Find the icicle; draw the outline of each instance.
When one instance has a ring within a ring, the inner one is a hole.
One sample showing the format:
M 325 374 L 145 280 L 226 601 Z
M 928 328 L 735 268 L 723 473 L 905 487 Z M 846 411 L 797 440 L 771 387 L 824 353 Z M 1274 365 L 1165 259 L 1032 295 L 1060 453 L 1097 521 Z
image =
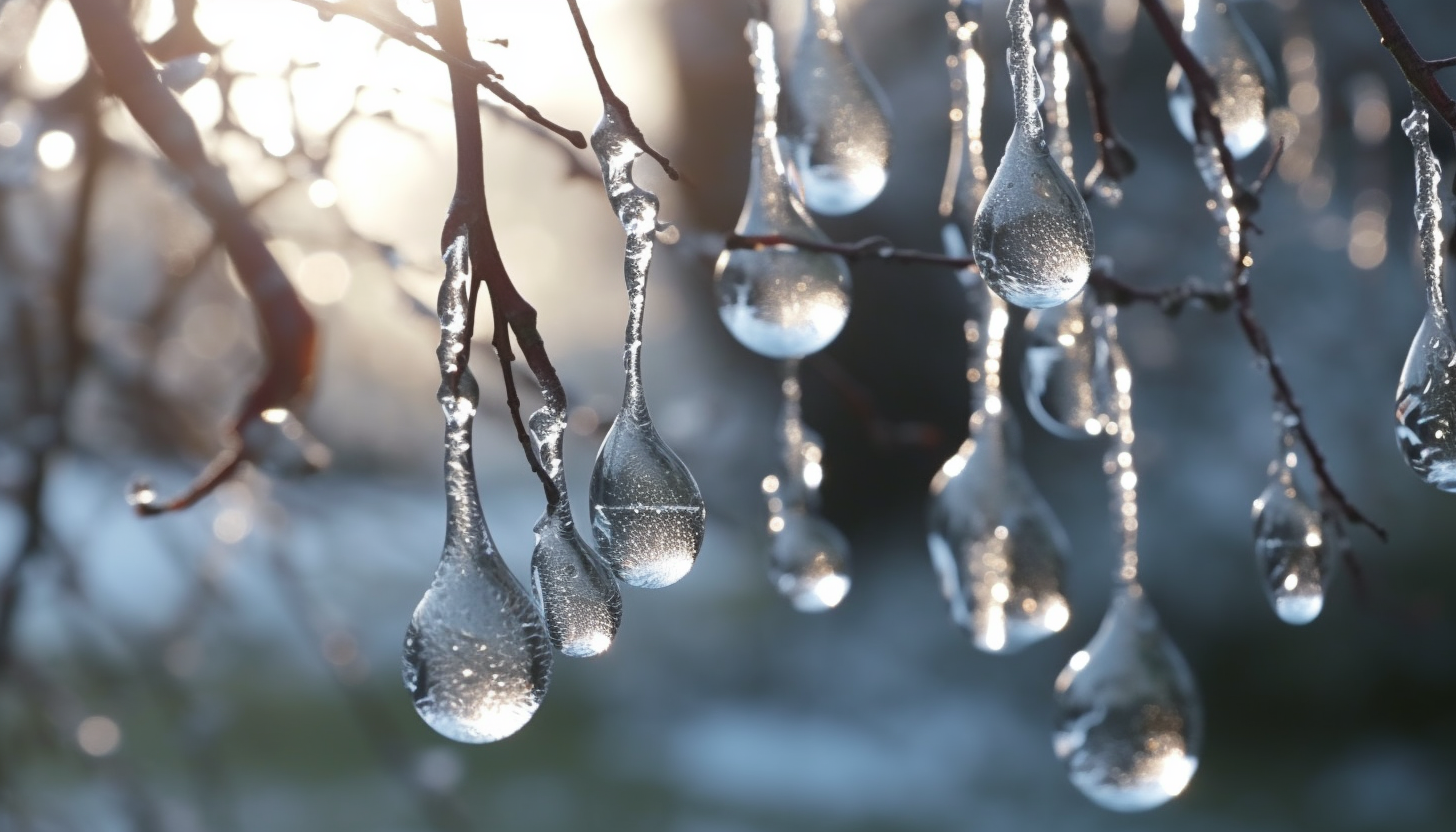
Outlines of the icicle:
M 1438 190 L 1441 171 L 1430 145 L 1429 116 L 1424 100 L 1413 91 L 1415 107 L 1401 124 L 1414 149 L 1417 190 L 1415 209 L 1426 290 L 1427 310 L 1407 356 L 1396 395 L 1396 438 L 1408 466 L 1427 483 L 1447 492 L 1456 492 L 1456 359 L 1456 340 L 1452 334 L 1450 316 L 1444 299 L 1441 212 Z
M 799 358 L 821 350 L 836 338 L 846 322 L 850 308 L 850 276 L 847 264 L 840 256 L 802 250 L 789 245 L 766 248 L 725 250 L 718 259 L 714 278 L 720 315 L 727 329 L 746 347 L 769 358 Z M 793 186 L 780 149 L 776 106 L 780 89 L 774 54 L 773 31 L 766 22 L 750 21 L 746 34 L 751 46 L 758 99 L 748 193 L 735 231 L 744 236 L 780 235 L 829 242 L 811 218 Z
M 532 584 L 553 644 L 566 655 L 576 657 L 593 656 L 605 651 L 611 644 L 621 620 L 621 598 L 619 588 L 609 569 L 583 541 L 575 525 L 569 501 L 562 450 L 566 419 L 560 409 L 546 406 L 531 415 L 529 424 L 539 461 L 556 487 L 556 499 L 535 526 L 536 543 L 531 562 Z
M 456 238 L 446 252 L 446 274 L 439 297 L 441 337 L 438 353 L 442 379 L 438 397 L 446 415 L 445 460 L 447 523 L 444 550 L 432 584 L 415 609 L 404 642 L 403 677 L 419 714 L 433 729 L 453 740 L 475 743 L 491 742 L 515 733 L 532 717 L 546 694 L 551 664 L 551 647 L 541 615 L 527 593 L 510 572 L 494 546 L 480 506 L 471 452 L 471 433 L 480 395 L 472 372 L 459 361 L 467 349 L 465 326 L 468 315 L 470 277 L 466 260 L 467 238 Z
M 1084 290 L 1080 295 L 1062 306 L 1044 310 L 1034 310 L 1026 316 L 1027 346 L 1023 370 L 1023 385 L 1030 411 L 1040 425 L 1053 434 L 1070 439 L 1084 439 L 1102 435 L 1112 421 L 1113 395 L 1109 350 L 1106 334 L 1107 311 L 1097 303 L 1090 290 Z
M 1253 504 L 1253 516 L 1256 562 L 1263 579 L 1262 583 L 1275 613 L 1286 623 L 1300 625 L 1313 621 L 1322 611 L 1331 560 L 1330 546 L 1327 542 L 1320 513 L 1305 501 L 1296 485 L 1294 471 L 1298 463 L 1293 427 L 1298 423 L 1280 407 L 1276 415 L 1280 439 L 1278 452 L 1269 467 L 1270 483 Z
M 797 359 L 784 362 L 784 405 L 781 424 L 784 476 L 766 476 L 762 484 L 770 514 L 769 529 L 772 534 L 769 562 L 769 578 L 777 590 L 800 612 L 821 612 L 837 607 L 851 588 L 848 543 L 838 529 L 818 514 L 818 492 L 822 479 L 822 441 L 803 423 Z
M 940 217 L 951 221 L 959 237 L 958 248 L 964 253 L 971 238 L 973 218 L 986 191 L 989 175 L 985 163 L 982 131 L 986 89 L 986 65 L 980 53 L 979 22 L 965 18 L 981 9 L 979 3 L 952 1 L 952 10 L 945 15 L 951 43 L 951 53 L 947 58 L 950 79 L 951 103 L 949 114 L 951 129 L 951 149 L 939 206 Z
M 626 381 L 623 406 L 599 450 L 590 485 L 593 532 L 602 555 L 621 579 L 632 586 L 658 588 L 677 582 L 691 569 L 703 542 L 707 514 L 699 488 L 685 465 L 659 436 L 650 418 L 643 385 L 641 355 L 647 280 L 655 238 L 666 227 L 658 225 L 658 198 L 632 181 L 632 164 L 643 152 L 624 129 L 622 116 L 609 105 L 592 136 L 592 146 L 600 161 L 609 198 L 626 233 L 625 275 L 629 305 L 624 358 Z
M 1070 69 L 1066 50 L 1067 22 L 1060 18 L 1042 19 L 1043 25 L 1038 27 L 1040 50 L 1045 54 L 1046 74 L 1050 76 L 1052 95 L 1043 102 L 1046 113 L 1049 151 L 1069 179 L 1075 181 L 1074 162 L 1067 94 L 1070 78 Z
M 1090 216 L 1078 189 L 1050 156 L 1039 108 L 1043 87 L 1035 68 L 1029 0 L 1010 0 L 1007 15 L 1014 42 L 1007 55 L 1014 88 L 1015 126 L 1001 161 L 975 217 L 972 240 L 976 261 L 988 286 L 1008 302 L 1030 308 L 1043 308 L 1064 303 L 1080 291 L 1089 277 L 1094 250 L 1093 231 Z
M 1203 727 L 1202 708 L 1195 682 L 1185 659 L 1163 630 L 1142 586 L 1137 582 L 1137 478 L 1133 458 L 1131 374 L 1116 337 L 1115 320 L 1108 319 L 1108 332 L 1115 387 L 1115 421 L 1108 428 L 1113 437 L 1103 466 L 1111 482 L 1114 522 L 1119 533 L 1117 584 L 1108 612 L 1088 646 L 1074 654 L 1055 682 L 1055 699 L 1059 714 L 1053 737 L 1054 752 L 1068 765 L 1071 782 L 1096 804 L 1121 812 L 1152 809 L 1184 791 L 1197 767 Z
M 836 0 L 808 0 L 804 26 L 793 65 L 787 76 L 788 137 L 807 206 L 820 214 L 841 215 L 859 211 L 879 196 L 886 183 L 892 144 L 887 102 L 879 86 L 851 50 L 839 27 Z
M 1070 613 L 1062 588 L 1063 565 L 1069 546 L 1065 533 L 1021 463 L 1018 424 L 1001 396 L 1000 377 L 1009 315 L 1005 302 L 985 290 L 969 271 L 961 277 L 970 282 L 973 312 L 965 327 L 969 358 L 967 376 L 973 398 L 969 437 L 956 455 L 945 462 L 931 483 L 928 546 L 954 621 L 968 632 L 977 648 L 994 653 L 1016 651 L 1066 627 Z M 959 236 L 947 233 L 952 255 Z
M 1246 157 L 1262 143 L 1267 134 L 1268 91 L 1273 73 L 1268 57 L 1231 2 L 1223 0 L 1184 0 L 1183 40 L 1213 78 L 1220 94 L 1211 110 L 1219 120 L 1227 147 L 1237 160 Z M 1190 143 L 1203 144 L 1193 125 L 1194 95 L 1179 65 L 1174 64 L 1167 78 L 1169 109 L 1176 127 Z

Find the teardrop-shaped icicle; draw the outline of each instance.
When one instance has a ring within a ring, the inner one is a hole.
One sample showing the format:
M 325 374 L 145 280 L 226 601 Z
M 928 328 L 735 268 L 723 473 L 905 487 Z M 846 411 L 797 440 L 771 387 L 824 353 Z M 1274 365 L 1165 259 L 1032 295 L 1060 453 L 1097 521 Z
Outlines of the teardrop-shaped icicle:
M 974 219 L 972 242 L 974 257 L 988 286 L 1006 301 L 1026 308 L 1044 308 L 1064 303 L 1081 291 L 1090 274 L 1095 247 L 1091 217 L 1079 191 L 1049 152 L 1039 108 L 1043 88 L 1034 64 L 1034 48 L 1031 41 L 1032 21 L 1028 0 L 1011 0 L 1007 15 L 1014 38 L 1008 56 L 1015 94 L 1016 122 L 1009 142 Z
M 565 655 L 576 657 L 593 656 L 605 651 L 612 643 L 621 620 L 621 596 L 616 581 L 608 568 L 582 540 L 574 522 L 567 493 L 562 454 L 565 421 L 557 411 L 545 406 L 530 417 L 529 428 L 536 445 L 539 460 L 557 488 L 556 499 L 535 526 L 536 542 L 531 561 L 532 585 L 538 603 L 541 607 L 552 643 Z
M 770 358 L 798 358 L 821 350 L 836 338 L 849 316 L 851 280 L 848 265 L 837 255 L 806 251 L 790 246 L 775 246 L 762 249 L 724 249 L 717 261 L 714 279 L 720 315 L 727 329 L 748 349 Z M 779 87 L 771 27 L 762 21 L 750 21 L 748 29 L 758 95 L 754 140 L 746 201 L 735 231 L 744 236 L 780 235 L 825 242 L 829 239 L 817 228 L 792 185 L 780 148 L 776 113 Z
M 1429 114 L 1418 100 L 1417 106 L 1401 124 L 1415 150 L 1417 193 L 1415 207 L 1428 309 L 1409 351 L 1398 385 L 1395 410 L 1397 440 L 1405 459 L 1415 473 L 1427 483 L 1447 492 L 1456 492 L 1456 340 L 1452 334 L 1450 317 L 1444 295 L 1441 201 L 1437 192 L 1442 172 L 1430 146 Z
M 440 294 L 441 341 L 437 352 L 443 377 L 438 396 L 446 415 L 445 464 L 447 524 L 443 554 L 433 582 L 415 609 L 404 641 L 403 678 L 420 716 L 436 731 L 455 741 L 475 743 L 491 742 L 515 733 L 532 717 L 546 694 L 553 652 L 539 610 L 499 556 L 481 510 L 471 454 L 471 433 L 479 395 L 473 375 L 458 360 L 467 348 L 464 336 L 470 277 L 466 262 L 467 240 L 463 236 L 453 241 L 446 254 L 447 272 Z
M 1264 588 L 1278 617 L 1288 624 L 1301 625 L 1312 622 L 1322 611 L 1330 557 L 1320 513 L 1304 501 L 1295 484 L 1294 473 L 1289 464 L 1293 451 L 1289 448 L 1272 465 L 1272 480 L 1253 504 L 1256 563 L 1263 577 Z
M 1268 56 L 1232 3 L 1227 0 L 1184 0 L 1183 40 L 1216 82 L 1220 94 L 1212 109 L 1222 128 L 1226 145 L 1235 158 L 1244 158 L 1260 145 L 1267 135 L 1268 96 L 1273 73 Z M 1199 144 L 1193 122 L 1194 96 L 1180 66 L 1174 64 L 1167 78 L 1169 111 L 1177 128 L 1189 143 Z
M 800 612 L 822 612 L 836 607 L 848 593 L 851 583 L 848 562 L 849 547 L 845 538 L 832 524 L 817 515 L 799 510 L 791 510 L 775 518 L 783 520 L 781 526 L 772 536 L 769 564 L 770 579 L 777 590 Z
M 1015 421 L 1004 411 L 986 417 L 956 455 L 946 462 L 932 482 L 928 540 L 932 558 L 954 621 L 969 633 L 977 647 L 991 653 L 1014 652 L 1063 629 L 1069 621 L 1069 608 L 1062 591 L 1063 566 L 1069 546 L 1065 532 L 1020 462 Z
M 621 580 L 635 587 L 658 588 L 676 583 L 690 570 L 703 543 L 706 525 L 706 509 L 696 482 L 682 461 L 661 439 L 651 421 L 637 421 L 625 408 L 613 423 L 599 451 L 591 481 L 592 528 L 599 551 Z
M 838 25 L 836 0 L 809 0 L 802 34 L 791 70 L 787 72 L 786 129 L 807 207 L 825 215 L 843 215 L 858 211 L 878 197 L 886 183 L 891 150 L 891 132 L 884 93 L 851 49 Z
M 1103 312 L 1090 291 L 1085 292 L 1062 306 L 1030 312 L 1026 317 L 1027 345 L 1023 371 L 1023 379 L 1029 410 L 1041 426 L 1055 435 L 1076 440 L 1102 435 L 1112 418 L 1112 382 Z
M 1143 811 L 1160 805 L 1183 792 L 1196 770 L 1203 731 L 1202 708 L 1194 679 L 1185 659 L 1162 629 L 1157 616 L 1140 585 L 1133 583 L 1120 586 L 1095 636 L 1086 648 L 1074 654 L 1055 682 L 1057 725 L 1053 738 L 1055 752 L 1069 767 L 1071 782 L 1092 801 L 1110 810 Z

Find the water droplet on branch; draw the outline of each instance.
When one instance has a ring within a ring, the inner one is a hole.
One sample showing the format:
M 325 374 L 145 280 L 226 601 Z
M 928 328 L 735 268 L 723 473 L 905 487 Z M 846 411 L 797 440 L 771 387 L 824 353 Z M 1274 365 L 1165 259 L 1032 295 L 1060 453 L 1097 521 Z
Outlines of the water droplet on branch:
M 1055 698 L 1058 715 L 1053 740 L 1055 754 L 1069 766 L 1071 782 L 1096 804 L 1117 811 L 1142 811 L 1161 805 L 1184 791 L 1197 767 L 1203 729 L 1202 709 L 1192 674 L 1184 658 L 1164 632 L 1156 614 L 1140 586 L 1133 582 L 1119 587 L 1098 630 L 1086 648 L 1074 654 L 1055 682 Z
M 1326 540 L 1320 513 L 1306 502 L 1296 486 L 1293 467 L 1297 460 L 1294 448 L 1294 438 L 1285 428 L 1281 433 L 1280 453 L 1270 465 L 1271 482 L 1253 503 L 1253 515 L 1256 562 L 1263 578 L 1264 588 L 1277 616 L 1288 624 L 1303 625 L 1313 621 L 1322 610 L 1330 563 L 1330 548 Z
M 1262 143 L 1267 134 L 1268 92 L 1273 74 L 1269 58 L 1233 4 L 1224 0 L 1185 0 L 1182 33 L 1183 40 L 1213 78 L 1220 92 L 1211 110 L 1219 121 L 1228 150 L 1238 159 L 1246 157 Z M 1194 122 L 1194 94 L 1181 68 L 1175 64 L 1167 77 L 1169 111 L 1176 127 L 1189 143 L 1200 144 Z
M 474 377 L 458 360 L 463 351 L 470 276 L 466 262 L 467 240 L 462 235 L 446 250 L 447 273 L 440 292 L 441 341 L 438 351 L 442 380 L 438 396 L 446 416 L 445 463 L 447 522 L 444 550 L 432 584 L 415 609 L 404 641 L 403 678 L 420 716 L 440 734 L 460 742 L 485 743 L 514 734 L 532 717 L 546 694 L 551 664 L 551 647 L 540 612 L 503 561 L 491 537 L 481 509 L 471 454 L 471 433 L 480 395 Z
M 842 215 L 859 211 L 875 199 L 885 187 L 891 150 L 891 132 L 884 93 L 845 41 L 838 22 L 835 0 L 809 0 L 803 30 L 791 70 L 787 71 L 786 131 L 807 207 L 824 215 Z
M 1029 0 L 1012 0 L 1007 13 L 1014 40 L 1007 54 L 1014 90 L 1016 120 L 1011 138 L 975 217 L 971 242 L 978 267 L 988 286 L 1006 301 L 1028 308 L 1045 308 L 1066 302 L 1080 291 L 1089 277 L 1095 248 L 1091 218 L 1081 194 L 1049 151 L 1039 108 L 1043 90 L 1035 65 Z
M 590 484 L 593 534 L 602 557 L 622 581 L 637 587 L 658 588 L 677 582 L 691 569 L 702 546 L 706 527 L 706 509 L 698 485 L 684 463 L 661 438 L 652 422 L 646 399 L 641 361 L 647 282 L 654 244 L 665 227 L 658 222 L 658 198 L 632 181 L 632 167 L 643 151 L 628 135 L 622 115 L 609 105 L 592 136 L 592 145 L 600 161 L 608 196 L 627 235 L 624 268 L 629 308 L 624 351 L 625 385 L 623 405 L 599 449 Z
M 1086 291 L 1062 306 L 1030 312 L 1026 318 L 1027 346 L 1023 370 L 1023 379 L 1029 410 L 1040 425 L 1053 434 L 1070 439 L 1084 439 L 1101 435 L 1112 420 L 1112 383 L 1104 313 L 1090 291 Z
M 808 251 L 790 246 L 723 250 L 717 262 L 714 279 L 720 315 L 727 329 L 747 348 L 772 359 L 798 358 L 819 351 L 833 341 L 846 323 L 850 307 L 850 274 L 846 262 L 837 255 Z M 828 243 L 828 238 L 817 228 L 792 185 L 780 147 L 777 122 L 778 75 L 774 57 L 773 32 L 766 22 L 750 21 L 748 31 L 758 95 L 753 146 L 746 201 L 735 231 L 744 236 L 780 235 Z

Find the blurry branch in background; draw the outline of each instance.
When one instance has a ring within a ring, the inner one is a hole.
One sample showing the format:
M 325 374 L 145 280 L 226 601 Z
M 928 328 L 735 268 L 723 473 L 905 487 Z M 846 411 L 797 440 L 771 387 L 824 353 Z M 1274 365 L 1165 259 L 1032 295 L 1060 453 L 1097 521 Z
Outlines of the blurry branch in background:
M 1136 287 L 1112 277 L 1109 258 L 1094 270 L 1088 282 L 1105 302 L 1121 305 L 1144 303 L 1157 305 L 1166 315 L 1177 315 L 1188 302 L 1195 301 L 1214 311 L 1235 310 L 1242 335 L 1271 381 L 1275 403 L 1297 420 L 1291 430 L 1307 452 L 1323 498 L 1349 523 L 1366 526 L 1384 542 L 1389 533 L 1352 504 L 1329 470 L 1327 460 L 1307 426 L 1306 416 L 1278 359 L 1269 336 L 1256 316 L 1247 270 L 1253 261 L 1248 245 L 1252 234 L 1258 230 L 1251 220 L 1259 205 L 1258 196 L 1284 147 L 1278 142 L 1254 184 L 1245 186 L 1237 176 L 1234 158 L 1225 142 L 1222 127 L 1212 108 L 1220 93 L 1211 75 L 1193 54 L 1159 0 L 1139 0 L 1185 75 L 1194 93 L 1193 123 L 1199 139 L 1212 148 L 1227 175 L 1231 201 L 1239 213 L 1238 250 L 1223 286 L 1212 289 L 1195 280 L 1167 289 L 1150 290 Z M 932 265 L 955 269 L 976 269 L 974 259 L 899 248 L 880 236 L 849 244 L 817 242 L 778 235 L 748 236 L 729 234 L 724 245 L 730 249 L 753 249 L 783 246 L 837 254 L 851 260 L 874 259 L 900 263 Z M 1076 44 L 1086 44 L 1064 4 L 1049 0 L 1046 7 L 1067 24 L 1067 38 L 1080 60 L 1085 56 Z M 1100 120 L 1109 115 L 1104 99 L 1095 125 L 1100 157 L 1106 138 L 1116 134 L 1113 126 Z M 1098 87 L 1097 95 L 1105 99 L 1106 89 Z M 1084 69 L 1094 62 L 1083 60 Z
M 1086 89 L 1093 125 L 1093 138 L 1097 146 L 1097 163 L 1091 170 L 1083 187 L 1084 196 L 1090 195 L 1090 185 L 1100 177 L 1115 183 L 1132 174 L 1136 168 L 1136 159 L 1116 133 L 1109 107 L 1110 96 L 1100 67 L 1089 45 L 1076 24 L 1066 0 L 1042 0 L 1048 14 L 1065 22 L 1067 29 L 1067 44 L 1083 70 Z
M 471 85 L 471 98 L 475 98 L 473 89 L 476 84 L 484 87 L 533 122 L 563 138 L 579 149 L 587 148 L 586 139 L 580 131 L 572 130 L 547 119 L 533 106 L 527 104 L 512 93 L 499 81 L 500 75 L 488 64 L 472 57 L 461 26 L 459 48 L 452 48 L 446 41 L 456 36 L 442 22 L 429 32 L 418 27 L 391 3 L 386 6 L 368 3 L 363 0 L 294 0 L 317 10 L 323 19 L 339 14 L 356 18 L 373 26 L 388 36 L 437 59 L 450 67 L 452 86 L 457 75 Z M 423 40 L 423 36 L 432 36 L 445 48 L 436 49 Z
M 456 363 L 460 373 L 467 366 L 482 282 L 490 298 L 494 330 L 491 341 L 499 360 L 509 411 L 528 464 L 541 483 L 548 503 L 554 506 L 560 499 L 559 491 L 538 458 L 523 419 L 512 364 L 515 358 L 511 343 L 512 332 L 546 399 L 559 402 L 563 413 L 566 405 L 565 392 L 547 353 L 537 325 L 537 312 L 516 289 L 505 267 L 490 220 L 484 183 L 484 148 L 475 85 L 468 72 L 452 63 L 449 71 L 457 142 L 456 188 L 442 229 L 441 250 L 446 251 L 456 239 L 466 239 L 471 271 L 470 295 L 464 343 L 466 348 Z M 434 0 L 438 37 L 447 54 L 469 55 L 468 38 L 459 0 Z
M 681 176 L 665 156 L 656 150 L 648 143 L 640 129 L 632 119 L 628 105 L 613 92 L 599 61 L 595 47 L 576 0 L 566 0 L 574 21 L 585 54 L 590 64 L 605 110 L 614 111 L 621 119 L 623 128 L 635 144 L 658 163 L 672 180 L 678 180 Z
M 1456 66 L 1456 57 L 1438 60 L 1425 60 L 1418 52 L 1384 0 L 1360 0 L 1381 36 L 1381 43 L 1391 54 L 1411 86 L 1421 94 L 1454 134 L 1456 134 L 1456 103 L 1443 87 L 1437 78 L 1437 71 Z
M 107 0 L 71 0 L 87 47 L 110 87 L 170 163 L 188 178 L 193 199 L 213 223 L 223 246 L 234 263 L 238 279 L 254 305 L 267 358 L 263 375 L 251 390 L 230 427 L 222 450 L 186 491 L 169 501 L 157 502 L 155 493 L 143 485 L 132 496 L 139 514 L 150 515 L 187 508 L 235 473 L 246 456 L 244 430 L 265 419 L 265 411 L 285 411 L 310 386 L 316 351 L 316 324 L 294 291 L 223 171 L 209 163 L 195 124 L 160 78 L 134 33 L 123 8 Z

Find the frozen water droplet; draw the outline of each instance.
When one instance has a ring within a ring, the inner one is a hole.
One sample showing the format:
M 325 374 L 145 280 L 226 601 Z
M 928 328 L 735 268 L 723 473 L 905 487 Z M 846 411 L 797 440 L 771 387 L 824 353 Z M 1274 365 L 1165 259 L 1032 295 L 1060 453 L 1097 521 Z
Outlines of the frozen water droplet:
M 714 278 L 720 315 L 727 329 L 746 347 L 769 358 L 797 358 L 822 350 L 840 333 L 849 315 L 851 282 L 848 266 L 838 255 L 807 251 L 787 245 L 754 250 L 744 249 L 724 250 L 717 261 Z M 758 97 L 752 157 L 746 201 L 735 231 L 744 236 L 780 235 L 829 242 L 810 217 L 789 178 L 780 147 L 776 114 L 779 83 L 774 57 L 773 34 L 767 23 L 751 20 L 747 32 L 751 47 Z
M 1277 615 L 1286 623 L 1300 625 L 1313 621 L 1322 610 L 1330 558 L 1319 512 L 1306 503 L 1296 488 L 1293 472 L 1287 463 L 1292 450 L 1282 453 L 1273 466 L 1275 476 L 1253 505 L 1256 562 L 1264 579 L 1264 588 Z
M 463 347 L 470 276 L 466 259 L 468 240 L 463 236 L 453 241 L 446 253 L 447 273 L 440 292 L 441 341 L 437 351 L 442 379 L 438 397 L 446 416 L 445 465 L 447 524 L 444 550 L 433 582 L 414 611 L 404 642 L 403 677 L 419 715 L 440 734 L 460 742 L 481 743 L 499 740 L 518 731 L 537 710 L 546 693 L 553 654 L 540 612 L 498 554 L 481 510 L 471 454 L 471 435 L 479 390 L 468 368 L 457 363 Z
M 699 488 L 683 462 L 659 436 L 651 420 L 646 398 L 641 363 L 647 280 L 654 243 L 664 227 L 658 222 L 658 197 L 637 185 L 632 178 L 633 163 L 643 153 L 624 129 L 625 119 L 609 105 L 592 136 L 592 145 L 600 161 L 608 195 L 627 235 L 624 268 L 629 306 L 624 352 L 625 386 L 623 406 L 599 449 L 590 484 L 593 534 L 602 557 L 620 579 L 635 587 L 658 588 L 677 582 L 691 569 L 703 542 L 706 520 L 705 506 Z
M 851 49 L 838 25 L 835 0 L 809 0 L 803 30 L 792 67 L 787 74 L 786 131 L 808 208 L 826 215 L 844 215 L 863 209 L 881 193 L 886 183 L 891 149 L 891 133 L 884 94 Z
M 1027 347 L 1022 371 L 1029 411 L 1046 430 L 1064 438 L 1088 438 L 1101 435 L 1112 418 L 1113 392 L 1104 314 L 1090 292 L 1085 292 L 1062 306 L 1030 312 L 1026 317 Z
M 981 274 L 990 288 L 1010 303 L 1029 308 L 1045 308 L 1066 302 L 1081 290 L 1089 277 L 1095 248 L 1091 218 L 1081 194 L 1049 152 L 1039 108 L 1042 91 L 1039 75 L 1034 67 L 1029 0 L 1012 0 L 1007 16 L 1014 37 L 1008 56 L 1015 94 L 1016 121 L 1011 138 L 975 216 L 971 243 Z
M 1074 654 L 1055 682 L 1055 697 L 1058 714 L 1053 740 L 1055 754 L 1068 765 L 1071 782 L 1096 804 L 1117 811 L 1143 811 L 1160 805 L 1183 792 L 1197 768 L 1203 729 L 1202 709 L 1194 679 L 1185 659 L 1162 629 L 1157 616 L 1138 583 L 1120 586 L 1095 636 L 1086 648 Z
M 1245 158 L 1262 143 L 1267 134 L 1268 91 L 1273 72 L 1267 55 L 1230 0 L 1185 0 L 1182 38 L 1189 48 L 1211 75 L 1218 87 L 1219 95 L 1212 109 L 1222 128 L 1226 145 L 1235 158 Z M 1175 64 L 1167 77 L 1169 111 L 1177 128 L 1189 143 L 1199 144 L 1193 121 L 1194 96 L 1181 68 Z
M 599 451 L 591 481 L 592 527 L 599 551 L 621 580 L 636 587 L 657 588 L 674 584 L 690 570 L 701 547 L 705 533 L 706 511 L 698 486 L 681 460 L 661 439 L 650 421 L 638 421 L 625 408 L 613 423 Z
M 158 495 L 150 480 L 143 478 L 139 478 L 129 483 L 125 497 L 127 504 L 134 507 L 146 507 L 152 505 L 158 499 Z
M 772 536 L 769 566 L 770 579 L 777 590 L 800 612 L 822 612 L 836 607 L 848 593 L 851 583 L 848 565 L 848 543 L 838 529 L 821 517 L 804 511 L 789 511 L 782 515 L 782 527 Z
M 1395 408 L 1397 441 L 1409 466 L 1424 481 L 1444 491 L 1456 492 L 1456 393 L 1456 339 L 1452 335 L 1450 317 L 1444 297 L 1441 204 L 1438 192 L 1442 172 L 1430 146 L 1429 115 L 1417 98 L 1417 106 L 1401 124 L 1415 150 L 1417 193 L 1415 207 L 1428 310 L 1412 343 L 1398 385 Z
M 950 54 L 946 60 L 950 78 L 951 104 L 948 113 L 951 131 L 951 148 L 939 206 L 939 215 L 953 222 L 962 244 L 954 256 L 966 256 L 966 246 L 962 243 L 970 238 L 973 218 L 986 189 L 989 178 L 985 162 L 982 129 L 986 91 L 986 67 L 981 51 L 980 6 L 954 6 L 946 17 L 950 42 Z
M 1069 545 L 1065 532 L 1020 462 L 1016 423 L 1004 407 L 996 414 L 986 414 L 972 437 L 943 466 L 932 482 L 929 516 L 929 549 L 954 621 L 969 633 L 978 648 L 993 653 L 1014 652 L 1065 628 L 1071 614 L 1062 590 L 1063 565 Z
M 621 598 L 619 588 L 609 569 L 583 541 L 573 520 L 566 488 L 562 451 L 565 421 L 557 411 L 544 407 L 530 417 L 529 426 L 541 463 L 557 487 L 557 499 L 535 526 L 536 542 L 531 561 L 532 587 L 544 615 L 547 630 L 553 644 L 566 655 L 574 657 L 593 656 L 605 651 L 612 643 L 621 620 Z

